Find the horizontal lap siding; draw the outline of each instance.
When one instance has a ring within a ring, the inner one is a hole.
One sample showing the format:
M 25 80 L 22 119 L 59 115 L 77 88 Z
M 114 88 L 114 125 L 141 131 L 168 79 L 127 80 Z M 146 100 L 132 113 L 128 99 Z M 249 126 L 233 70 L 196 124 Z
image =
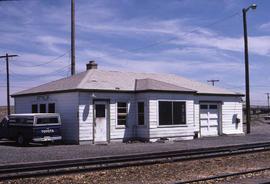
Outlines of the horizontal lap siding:
M 243 123 L 242 114 L 242 103 L 238 102 L 224 102 L 222 106 L 222 131 L 224 134 L 228 134 L 243 133 L 243 126 L 242 121 Z M 238 124 L 236 123 L 236 119 L 233 117 L 235 116 L 240 119 L 240 123 Z
M 134 136 L 134 126 L 136 122 L 135 111 L 136 105 L 135 107 L 134 95 L 130 94 L 110 93 L 93 93 L 81 92 L 80 95 L 79 116 L 80 118 L 80 140 L 85 141 L 92 141 L 93 139 L 93 99 L 105 99 L 109 100 L 109 126 L 110 124 L 109 134 L 110 140 L 115 140 L 119 139 L 130 138 Z M 127 124 L 126 128 L 117 126 L 117 107 L 116 103 L 119 101 L 128 102 L 128 111 L 129 109 Z
M 151 98 L 149 102 L 150 130 L 149 129 L 150 134 L 150 138 L 167 137 L 180 137 L 193 136 L 194 134 L 195 129 L 194 122 L 194 105 L 193 100 L 191 95 L 173 94 L 153 94 L 149 97 Z M 169 126 L 163 127 L 159 126 L 158 118 L 159 114 L 158 105 L 159 100 L 178 101 L 185 101 L 186 103 L 186 125 L 182 126 Z
M 45 95 L 49 98 L 45 100 L 42 98 L 38 98 L 37 96 L 15 97 L 15 102 L 16 106 L 15 109 L 16 113 L 31 113 L 32 110 L 31 107 L 32 104 L 41 103 L 55 103 L 56 112 L 60 114 L 62 122 L 62 132 L 63 140 L 65 141 L 78 142 L 78 122 L 77 117 L 78 97 L 78 93 L 74 92 L 75 93 L 61 93 Z
M 199 105 L 200 101 L 214 102 L 218 102 L 221 103 L 221 128 L 222 134 L 234 134 L 243 133 L 243 129 L 242 110 L 242 106 L 241 97 L 218 96 L 217 96 L 196 96 L 195 101 L 195 109 L 194 107 L 195 113 L 195 119 L 196 129 L 198 128 L 199 129 L 200 116 L 199 115 L 200 110 L 199 109 Z M 240 123 L 237 125 L 234 118 L 233 118 L 235 114 L 240 120 Z
M 92 141 L 93 139 L 93 107 L 89 93 L 79 93 L 79 140 L 82 141 Z

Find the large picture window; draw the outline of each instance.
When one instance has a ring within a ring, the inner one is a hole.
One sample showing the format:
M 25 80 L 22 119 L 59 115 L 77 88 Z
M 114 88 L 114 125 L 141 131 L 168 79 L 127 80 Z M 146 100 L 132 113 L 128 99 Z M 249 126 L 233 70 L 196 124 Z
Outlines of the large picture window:
M 186 104 L 185 102 L 169 101 L 159 101 L 159 125 L 177 125 L 186 124 Z
M 144 125 L 145 124 L 144 119 L 144 102 L 138 102 L 138 125 Z
M 127 121 L 127 111 L 128 113 L 127 107 L 127 103 L 125 102 L 118 102 L 117 105 L 117 125 L 126 125 Z

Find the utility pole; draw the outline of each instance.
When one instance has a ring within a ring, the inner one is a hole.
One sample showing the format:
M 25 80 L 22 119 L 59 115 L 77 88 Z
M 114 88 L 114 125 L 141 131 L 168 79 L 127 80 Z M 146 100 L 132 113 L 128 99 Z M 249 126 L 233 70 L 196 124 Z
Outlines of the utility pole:
M 74 75 L 75 73 L 75 4 L 74 0 L 71 0 L 71 75 Z
M 214 85 L 215 87 L 215 82 L 219 82 L 219 80 L 213 80 L 215 79 L 211 80 L 207 80 L 207 82 L 211 82 L 213 87 Z
M 10 115 L 10 93 L 9 78 L 9 58 L 16 57 L 19 55 L 9 55 L 7 52 L 6 55 L 0 56 L 0 60 L 1 58 L 5 58 L 6 60 L 6 67 L 7 83 L 7 107 L 8 105 L 7 110 L 7 114 Z
M 256 4 L 253 4 L 248 7 L 249 8 L 243 8 L 242 10 L 243 16 L 243 20 L 244 38 L 244 43 L 245 61 L 245 73 L 246 91 L 246 118 L 247 134 L 250 134 L 250 127 L 251 129 L 250 122 L 250 93 L 249 76 L 249 66 L 248 49 L 248 44 L 247 27 L 246 14 L 247 12 L 250 8 L 254 10 L 255 10 L 257 6 Z
M 269 102 L 270 98 L 269 94 L 270 95 L 269 91 L 268 93 L 264 93 L 267 95 L 268 109 L 268 115 L 270 112 L 270 103 Z

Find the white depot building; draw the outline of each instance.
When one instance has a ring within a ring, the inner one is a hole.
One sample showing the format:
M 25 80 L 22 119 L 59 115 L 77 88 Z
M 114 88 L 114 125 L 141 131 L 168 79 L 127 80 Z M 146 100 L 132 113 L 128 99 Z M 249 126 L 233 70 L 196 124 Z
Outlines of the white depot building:
M 15 101 L 15 113 L 38 113 L 55 112 L 60 113 L 62 121 L 62 134 L 64 141 L 71 143 L 95 143 L 117 141 L 125 141 L 137 139 L 149 141 L 154 141 L 161 138 L 172 140 L 193 139 L 194 137 L 215 136 L 226 134 L 243 134 L 242 107 L 242 94 L 237 93 L 190 80 L 179 76 L 168 74 L 139 73 L 115 71 L 108 71 L 97 69 L 97 64 L 92 60 L 87 66 L 86 71 L 73 76 L 54 81 L 13 94 Z

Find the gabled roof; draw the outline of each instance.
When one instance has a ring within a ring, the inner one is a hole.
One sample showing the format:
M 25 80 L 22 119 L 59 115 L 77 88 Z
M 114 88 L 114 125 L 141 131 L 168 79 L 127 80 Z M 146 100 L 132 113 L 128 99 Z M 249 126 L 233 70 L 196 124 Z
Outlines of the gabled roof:
M 12 96 L 33 95 L 31 94 L 49 93 L 66 91 L 85 90 L 89 90 L 93 91 L 97 90 L 102 91 L 114 91 L 131 92 L 152 90 L 163 91 L 195 92 L 198 94 L 229 95 L 235 95 L 239 96 L 243 94 L 241 94 L 230 91 L 191 80 L 176 75 L 168 74 L 140 73 L 130 72 L 113 71 L 109 71 L 97 69 L 91 69 L 73 76 L 54 81 L 13 94 Z

